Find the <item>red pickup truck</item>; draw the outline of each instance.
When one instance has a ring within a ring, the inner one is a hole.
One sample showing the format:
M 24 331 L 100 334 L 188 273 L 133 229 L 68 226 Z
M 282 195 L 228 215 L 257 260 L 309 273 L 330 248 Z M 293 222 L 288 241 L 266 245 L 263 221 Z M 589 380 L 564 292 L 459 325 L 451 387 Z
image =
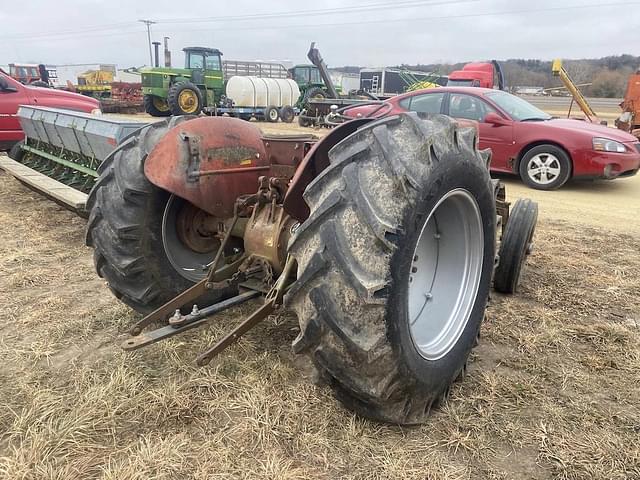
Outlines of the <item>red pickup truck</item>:
M 66 109 L 91 113 L 100 113 L 100 105 L 97 100 L 83 95 L 65 91 L 47 88 L 28 86 L 22 84 L 9 76 L 4 71 L 0 70 L 0 151 L 9 150 L 11 146 L 24 138 L 17 116 L 17 112 L 20 105 L 34 105 Z

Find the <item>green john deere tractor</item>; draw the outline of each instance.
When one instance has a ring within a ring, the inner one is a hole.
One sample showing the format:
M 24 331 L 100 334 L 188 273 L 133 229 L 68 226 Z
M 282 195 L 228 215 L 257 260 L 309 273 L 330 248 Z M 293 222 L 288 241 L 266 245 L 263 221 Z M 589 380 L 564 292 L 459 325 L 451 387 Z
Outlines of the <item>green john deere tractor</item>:
M 305 64 L 296 65 L 288 71 L 289 72 L 294 81 L 298 84 L 301 94 L 298 101 L 298 109 L 305 105 L 308 99 L 313 98 L 325 98 L 330 97 L 320 74 L 319 70 L 316 66 Z
M 224 84 L 222 63 L 221 59 L 222 53 L 217 49 L 202 47 L 190 47 L 183 49 L 185 56 L 185 69 L 159 67 L 147 68 L 142 71 L 142 83 L 145 111 L 151 115 L 157 117 L 175 115 L 199 114 L 203 108 L 214 106 L 215 102 L 224 92 Z

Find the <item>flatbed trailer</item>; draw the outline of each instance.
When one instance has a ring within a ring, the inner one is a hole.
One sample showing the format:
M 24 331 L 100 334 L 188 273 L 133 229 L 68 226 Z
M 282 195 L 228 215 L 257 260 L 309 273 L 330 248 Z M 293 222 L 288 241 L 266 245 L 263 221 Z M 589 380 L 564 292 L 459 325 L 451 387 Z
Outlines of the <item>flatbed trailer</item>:
M 268 107 L 217 107 L 213 108 L 206 108 L 202 111 L 208 115 L 213 116 L 222 116 L 226 115 L 247 120 L 254 118 L 265 121 L 269 121 L 266 115 L 266 111 Z M 299 109 L 292 107 L 295 116 L 299 114 Z

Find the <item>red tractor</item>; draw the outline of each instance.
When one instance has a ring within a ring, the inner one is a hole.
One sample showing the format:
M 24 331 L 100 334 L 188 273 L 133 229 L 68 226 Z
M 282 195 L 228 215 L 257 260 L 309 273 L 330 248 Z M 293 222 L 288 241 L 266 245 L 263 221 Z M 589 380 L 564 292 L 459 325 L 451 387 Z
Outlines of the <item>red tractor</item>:
M 237 304 L 261 297 L 261 305 L 220 341 L 199 355 L 197 363 L 202 366 L 279 307 L 291 308 L 299 318 L 300 333 L 293 343 L 294 352 L 307 354 L 323 379 L 345 406 L 366 417 L 399 424 L 418 424 L 446 397 L 453 382 L 464 374 L 471 348 L 476 344 L 492 281 L 496 290 L 515 291 L 523 261 L 531 246 L 538 207 L 530 201 L 518 201 L 510 216 L 502 185 L 488 176 L 488 152 L 477 151 L 477 131 L 442 115 L 426 119 L 412 112 L 377 120 L 362 118 L 343 124 L 319 141 L 311 136 L 266 137 L 251 123 L 227 117 L 175 118 L 149 125 L 121 144 L 100 166 L 100 176 L 88 198 L 89 218 L 86 243 L 94 249 L 95 267 L 117 297 L 145 316 L 133 327 L 122 348 L 133 350 L 203 324 L 211 316 Z M 500 261 L 496 262 L 497 237 L 501 230 Z M 165 323 L 159 329 L 144 330 L 157 322 Z

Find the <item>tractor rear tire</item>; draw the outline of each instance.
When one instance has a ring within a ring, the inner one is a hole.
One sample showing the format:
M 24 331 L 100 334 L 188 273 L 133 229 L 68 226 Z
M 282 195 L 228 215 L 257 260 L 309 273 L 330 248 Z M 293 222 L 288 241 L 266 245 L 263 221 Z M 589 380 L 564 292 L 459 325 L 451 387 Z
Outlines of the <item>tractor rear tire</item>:
M 495 251 L 496 205 L 486 163 L 475 148 L 476 130 L 459 127 L 450 118 L 438 115 L 426 120 L 417 114 L 411 113 L 371 122 L 338 144 L 329 152 L 330 164 L 306 189 L 304 197 L 312 213 L 298 228 L 288 250 L 298 262 L 298 276 L 285 299 L 298 316 L 301 332 L 292 345 L 295 352 L 308 354 L 318 371 L 344 406 L 365 417 L 397 424 L 418 424 L 424 422 L 431 408 L 446 400 L 452 382 L 464 373 L 470 351 L 476 343 L 490 290 Z M 429 328 L 436 330 L 430 339 Z
M 163 117 L 170 116 L 171 112 L 169 108 L 163 98 L 157 97 L 153 95 L 144 95 L 143 101 L 145 112 L 152 116 L 157 117 Z M 159 108 L 158 103 L 163 102 L 165 106 L 166 104 L 166 109 Z
M 86 245 L 94 248 L 94 264 L 99 276 L 105 279 L 115 296 L 138 312 L 145 314 L 151 312 L 194 284 L 179 273 L 172 265 L 164 249 L 162 229 L 165 209 L 171 195 L 148 181 L 144 174 L 144 163 L 148 154 L 162 137 L 172 128 L 190 117 L 174 117 L 145 127 L 126 140 L 106 158 L 99 168 L 100 175 L 88 197 L 87 206 L 89 217 L 86 234 Z M 217 301 L 233 295 L 234 291 L 220 290 L 207 297 L 207 301 Z
M 494 289 L 499 292 L 507 294 L 515 293 L 520 279 L 522 267 L 531 250 L 538 214 L 538 204 L 529 199 L 518 199 L 511 210 L 500 244 L 499 253 L 499 263 L 494 274 Z
M 327 94 L 322 88 L 318 87 L 312 87 L 307 90 L 304 95 L 304 104 L 306 105 L 310 99 L 325 99 L 327 98 Z
M 168 93 L 167 100 L 171 113 L 176 116 L 185 115 L 199 115 L 204 105 L 203 104 L 202 94 L 197 86 L 190 82 L 178 82 L 170 86 Z

